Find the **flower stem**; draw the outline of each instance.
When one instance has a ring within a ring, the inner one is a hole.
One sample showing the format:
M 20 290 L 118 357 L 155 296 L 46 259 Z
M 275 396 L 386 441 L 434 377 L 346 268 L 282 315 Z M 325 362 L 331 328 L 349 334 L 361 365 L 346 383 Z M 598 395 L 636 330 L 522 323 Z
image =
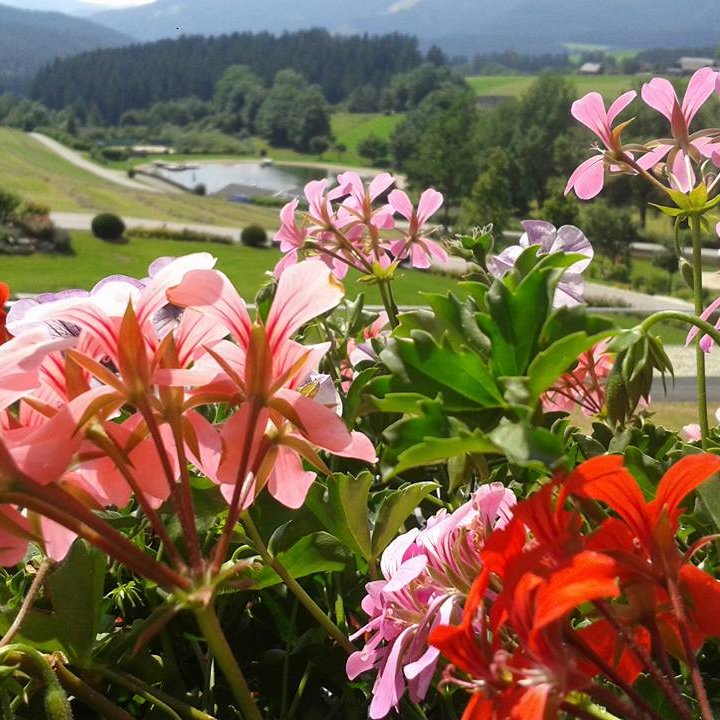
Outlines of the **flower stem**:
M 252 695 L 244 675 L 236 660 L 224 634 L 212 604 L 195 609 L 195 614 L 199 627 L 214 657 L 217 661 L 225 678 L 229 685 L 242 713 L 244 720 L 263 720 L 262 715 Z
M 399 323 L 397 318 L 398 310 L 393 297 L 390 280 L 383 279 L 377 278 L 377 284 L 384 307 L 387 313 L 389 322 L 392 328 L 397 327 Z
M 702 260 L 701 220 L 699 215 L 692 215 L 689 220 L 692 234 L 693 254 L 692 262 L 693 270 L 693 284 L 695 312 L 699 317 L 703 311 Z M 696 347 L 697 387 L 697 399 L 702 448 L 706 448 L 708 435 L 707 397 L 705 361 L 705 354 L 698 343 Z
M 329 636 L 333 639 L 349 654 L 355 652 L 356 648 L 345 635 L 320 608 L 310 596 L 290 574 L 286 568 L 274 557 L 270 553 L 247 511 L 242 514 L 242 523 L 253 544 L 260 554 L 265 564 L 271 567 L 283 581 L 287 587 L 298 599 Z
M 130 714 L 109 700 L 105 696 L 98 692 L 73 673 L 61 662 L 56 662 L 55 669 L 59 680 L 62 686 L 84 705 L 93 710 L 101 717 L 107 720 L 134 720 Z
M 0 641 L 0 648 L 10 644 L 21 628 L 23 622 L 28 613 L 31 609 L 36 596 L 42 586 L 45 576 L 53 564 L 52 560 L 45 558 L 40 565 L 25 598 L 22 603 L 21 607 L 11 625 Z

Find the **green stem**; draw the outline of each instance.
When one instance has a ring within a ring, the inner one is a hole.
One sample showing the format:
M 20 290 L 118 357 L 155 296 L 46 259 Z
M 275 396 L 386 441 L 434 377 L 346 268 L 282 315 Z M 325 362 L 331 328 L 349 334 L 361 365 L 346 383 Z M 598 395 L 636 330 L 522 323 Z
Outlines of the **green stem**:
M 398 309 L 395 303 L 392 292 L 390 281 L 378 278 L 377 283 L 383 305 L 387 313 L 390 325 L 393 329 L 398 326 L 399 322 L 397 317 L 398 313 Z
M 695 312 L 698 316 L 702 314 L 703 310 L 702 261 L 702 250 L 701 219 L 699 215 L 691 215 L 690 220 L 693 248 L 693 259 L 692 257 Z M 705 354 L 698 343 L 696 350 L 697 382 L 697 399 L 702 448 L 706 448 L 709 429 L 707 411 L 707 395 L 705 361 Z
M 134 720 L 130 714 L 116 705 L 83 681 L 73 673 L 61 662 L 56 662 L 56 672 L 62 686 L 84 705 L 93 710 L 101 717 L 107 720 Z
M 348 654 L 355 652 L 356 648 L 348 639 L 346 635 L 339 629 L 277 559 L 271 555 L 260 534 L 247 511 L 242 514 L 243 525 L 255 548 L 260 554 L 265 564 L 271 567 L 283 581 L 287 587 L 331 638 L 335 640 Z
M 244 675 L 238 664 L 223 632 L 212 604 L 195 609 L 196 619 L 209 648 L 221 669 L 240 708 L 244 720 L 263 720 L 262 715 L 252 695 Z
M 646 318 L 637 328 L 642 332 L 646 332 L 655 325 L 667 321 L 678 321 L 694 326 L 712 338 L 714 342 L 720 345 L 720 332 L 711 324 L 693 315 L 678 311 L 660 311 Z

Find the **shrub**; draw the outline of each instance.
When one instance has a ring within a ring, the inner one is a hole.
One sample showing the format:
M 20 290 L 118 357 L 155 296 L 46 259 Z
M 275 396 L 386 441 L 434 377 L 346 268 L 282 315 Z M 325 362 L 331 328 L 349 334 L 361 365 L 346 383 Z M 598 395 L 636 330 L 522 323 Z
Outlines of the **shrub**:
M 199 183 L 194 186 L 193 191 L 194 194 L 200 196 L 204 196 L 207 194 L 207 190 L 206 185 L 202 183 Z
M 357 151 L 360 157 L 368 160 L 374 164 L 380 163 L 386 160 L 388 156 L 390 148 L 388 141 L 375 135 L 369 135 L 358 142 Z
M 327 137 L 323 136 L 316 136 L 311 138 L 308 145 L 310 153 L 316 155 L 321 156 L 328 150 L 330 146 L 330 142 Z
M 93 220 L 91 226 L 92 232 L 95 237 L 102 240 L 110 242 L 117 242 L 121 240 L 125 231 L 126 227 L 121 218 L 114 214 L 108 213 L 103 213 L 96 216 Z
M 130 168 L 127 170 L 127 174 L 128 178 L 133 179 L 134 179 L 136 175 L 136 171 L 134 168 Z
M 73 255 L 74 251 L 72 245 L 71 237 L 68 231 L 57 227 L 53 229 L 51 240 L 55 252 L 65 255 Z
M 669 294 L 670 290 L 670 283 L 667 272 L 654 268 L 645 266 L 636 268 L 632 273 L 631 282 L 634 289 L 649 294 Z
M 243 245 L 250 247 L 267 247 L 268 243 L 268 238 L 267 233 L 264 228 L 258 225 L 249 225 L 241 232 L 241 241 Z
M 180 230 L 176 230 L 169 228 L 146 228 L 141 227 L 128 230 L 126 236 L 133 239 L 158 239 L 182 241 L 203 242 L 232 245 L 237 241 L 229 236 L 223 236 L 199 232 L 187 229 Z
M 15 211 L 21 204 L 21 198 L 9 191 L 0 189 L 0 223 L 5 222 L 11 218 Z
M 112 162 L 123 161 L 127 160 L 129 157 L 129 152 L 124 148 L 110 147 L 100 149 L 100 155 L 103 160 Z

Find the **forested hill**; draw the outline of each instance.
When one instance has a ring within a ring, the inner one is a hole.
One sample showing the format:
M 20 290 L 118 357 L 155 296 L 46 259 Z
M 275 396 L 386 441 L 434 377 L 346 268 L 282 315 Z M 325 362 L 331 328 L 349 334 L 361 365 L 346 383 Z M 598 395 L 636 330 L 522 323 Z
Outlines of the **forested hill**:
M 115 31 L 87 20 L 67 16 L 60 13 L 31 11 L 0 5 L 0 89 L 18 89 L 28 82 L 41 66 L 54 58 L 72 55 L 96 48 L 117 46 L 131 42 L 130 38 Z
M 268 85 L 280 69 L 291 68 L 305 76 L 309 82 L 319 85 L 330 102 L 342 100 L 355 88 L 369 83 L 379 87 L 384 86 L 392 75 L 414 68 L 422 62 L 416 39 L 396 34 L 381 36 L 333 36 L 323 30 L 310 30 L 276 36 L 266 33 L 247 33 L 207 38 L 195 36 L 109 50 L 95 51 L 52 63 L 37 74 L 33 88 L 33 97 L 51 108 L 62 108 L 74 102 L 97 107 L 105 121 L 114 122 L 127 110 L 145 108 L 156 102 L 193 96 L 206 100 L 211 98 L 215 84 L 229 65 L 245 65 Z

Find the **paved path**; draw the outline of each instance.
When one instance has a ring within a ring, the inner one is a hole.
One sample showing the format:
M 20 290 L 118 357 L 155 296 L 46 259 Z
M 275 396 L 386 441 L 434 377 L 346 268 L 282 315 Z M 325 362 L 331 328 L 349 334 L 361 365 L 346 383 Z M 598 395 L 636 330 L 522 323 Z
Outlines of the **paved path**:
M 185 229 L 193 231 L 221 237 L 231 237 L 238 243 L 240 230 L 237 225 L 233 227 L 212 225 L 162 221 L 129 217 L 122 217 L 127 228 L 137 228 L 170 229 L 176 231 L 181 231 Z M 90 231 L 94 215 L 90 214 L 57 212 L 51 212 L 51 218 L 58 226 L 68 230 Z
M 29 133 L 33 138 L 65 160 L 95 175 L 120 186 L 130 189 L 156 193 L 163 192 L 163 190 L 127 177 L 126 173 L 116 170 L 111 170 L 86 159 L 79 153 L 46 136 L 39 133 Z

